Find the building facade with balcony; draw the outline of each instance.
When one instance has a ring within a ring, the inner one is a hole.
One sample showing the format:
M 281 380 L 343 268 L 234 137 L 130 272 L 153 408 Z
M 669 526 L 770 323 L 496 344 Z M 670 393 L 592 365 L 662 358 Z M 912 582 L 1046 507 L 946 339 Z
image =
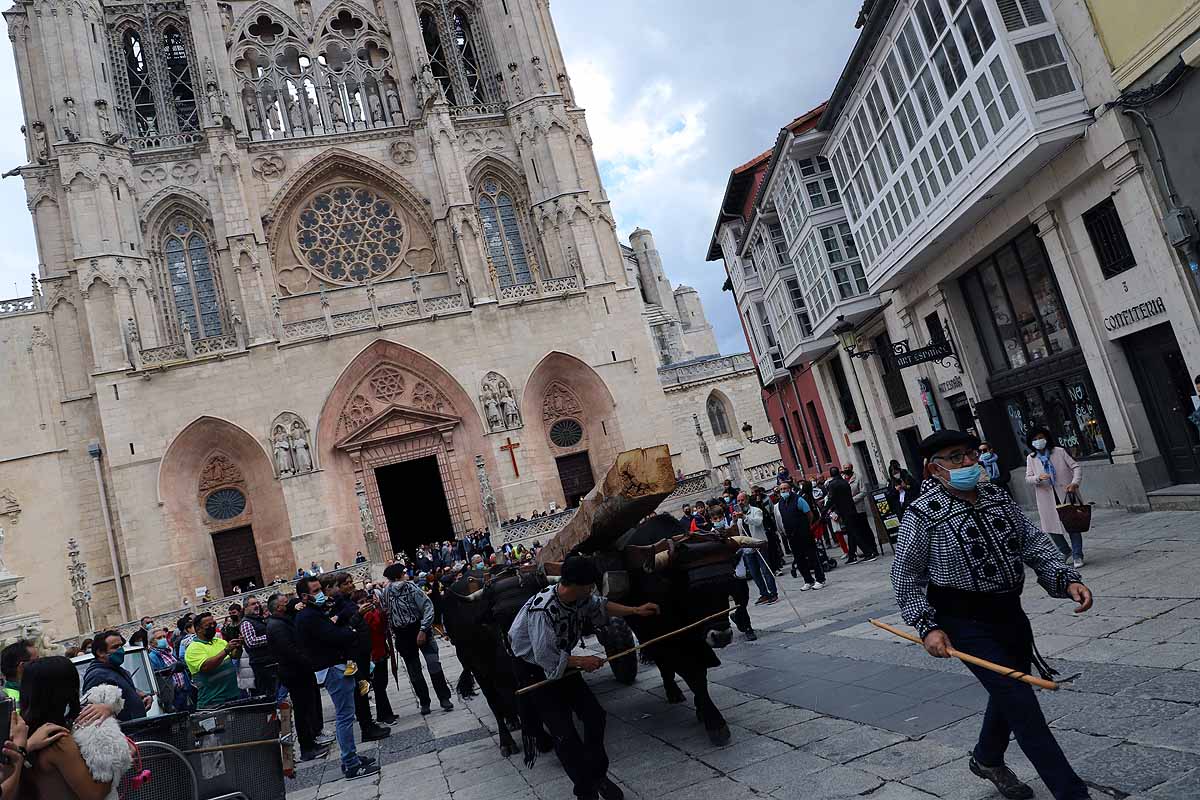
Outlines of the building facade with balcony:
M 442 539 L 540 508 L 572 506 L 624 449 L 657 444 L 673 432 L 676 415 L 661 378 L 638 281 L 628 274 L 582 110 L 576 104 L 548 10 L 537 0 L 358 3 L 345 0 L 154 2 L 127 0 L 68 9 L 42 0 L 21 1 L 7 12 L 28 136 L 28 163 L 20 167 L 40 253 L 33 295 L 0 305 L 0 404 L 0 527 L 6 531 L 4 563 L 48 590 L 22 595 L 17 604 L 66 636 L 76 625 L 65 555 L 68 535 L 77 538 L 96 626 L 179 605 L 202 587 L 215 596 L 251 579 L 260 586 L 311 561 L 350 563 L 358 549 L 384 559 L 419 537 Z M 672 440 L 683 464 L 701 461 L 695 434 Z M 703 342 L 704 324 L 689 320 L 682 341 Z
M 708 254 L 709 261 L 722 259 L 727 275 L 727 287 L 733 292 L 741 321 L 762 385 L 762 399 L 784 463 L 794 475 L 817 476 L 839 461 L 838 442 L 833 438 L 810 362 L 830 349 L 831 338 L 815 336 L 808 304 L 816 301 L 817 287 L 806 287 L 796 265 L 802 254 L 803 236 L 817 230 L 806 223 L 810 215 L 795 192 L 784 197 L 775 184 L 807 192 L 809 183 L 816 181 L 815 194 L 802 202 L 837 207 L 837 190 L 829 171 L 817 168 L 814 154 L 811 175 L 794 174 L 805 179 L 799 183 L 787 183 L 793 173 L 783 153 L 794 138 L 812 132 L 822 111 L 820 107 L 795 119 L 781 131 L 776 147 L 732 170 Z M 827 262 L 823 262 L 827 282 L 833 279 Z
M 939 426 L 973 427 L 992 442 L 1022 495 L 1026 436 L 1032 425 L 1046 425 L 1085 465 L 1084 496 L 1101 504 L 1146 507 L 1154 491 L 1197 479 L 1187 430 L 1164 436 L 1164 415 L 1178 428 L 1192 408 L 1190 377 L 1200 371 L 1196 297 L 1180 253 L 1171 247 L 1164 226 L 1164 200 L 1153 171 L 1153 153 L 1128 118 L 1112 105 L 1120 95 L 1087 9 L 1078 4 L 1035 0 L 875 0 L 860 15 L 861 34 L 818 125 L 862 260 L 869 291 L 882 299 L 882 314 L 845 325 L 842 338 L 859 356 L 852 365 L 864 386 L 855 408 L 874 424 L 877 459 L 915 463 L 915 441 Z M 1162 385 L 1179 385 L 1172 413 L 1153 408 Z

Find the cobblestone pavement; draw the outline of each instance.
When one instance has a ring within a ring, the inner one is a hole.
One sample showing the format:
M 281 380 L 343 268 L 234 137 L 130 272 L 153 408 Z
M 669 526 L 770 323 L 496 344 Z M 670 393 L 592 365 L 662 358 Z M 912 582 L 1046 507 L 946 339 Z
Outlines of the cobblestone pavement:
M 606 670 L 588 678 L 609 714 L 607 741 L 614 776 L 632 800 L 718 799 L 756 797 L 830 799 L 866 796 L 874 800 L 980 800 L 1001 796 L 966 769 L 967 756 L 979 729 L 986 695 L 958 661 L 938 660 L 866 623 L 873 616 L 896 622 L 888 578 L 889 555 L 873 563 L 835 569 L 825 590 L 799 593 L 800 581 L 781 578 L 781 603 L 751 609 L 761 638 L 754 643 L 738 640 L 719 654 L 724 665 L 710 673 L 714 698 L 729 720 L 734 740 L 722 749 L 709 744 L 690 707 L 666 705 L 656 671 L 644 665 L 634 687 L 620 686 Z M 1200 513 L 1176 512 L 1141 514 L 1098 510 L 1092 533 L 1087 535 L 1085 578 L 1097 596 L 1094 611 L 1076 617 L 1070 603 L 1048 599 L 1030 577 L 1025 603 L 1042 652 L 1063 675 L 1080 674 L 1060 692 L 1040 692 L 1043 710 L 1077 772 L 1095 788 L 1094 797 L 1139 800 L 1195 800 L 1200 792 Z M 383 768 L 378 780 L 343 781 L 334 752 L 323 761 L 299 765 L 297 779 L 289 782 L 289 800 L 362 800 L 405 796 L 429 800 L 568 800 L 572 788 L 553 755 L 540 757 L 534 769 L 500 756 L 492 719 L 482 697 L 421 719 L 402 670 L 400 687 L 391 686 L 391 703 L 403 715 L 390 738 L 360 750 L 378 756 Z M 1051 797 L 1015 743 L 1008 752 L 1008 764 L 1044 798 Z M 442 645 L 449 676 L 459 669 L 448 646 Z M 327 730 L 332 731 L 332 709 L 326 708 Z

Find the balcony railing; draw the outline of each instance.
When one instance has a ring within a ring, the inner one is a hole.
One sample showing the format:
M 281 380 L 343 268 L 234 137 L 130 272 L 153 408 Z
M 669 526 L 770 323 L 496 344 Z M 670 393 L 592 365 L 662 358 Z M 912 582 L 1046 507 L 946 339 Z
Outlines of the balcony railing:
M 570 508 L 557 513 L 505 525 L 501 527 L 502 535 L 500 545 L 509 544 L 539 542 L 544 545 L 573 518 L 578 509 Z
M 31 313 L 43 310 L 43 299 L 40 294 L 35 296 L 0 300 L 0 316 L 14 315 L 18 314 Z
M 680 386 L 717 377 L 754 370 L 754 363 L 749 353 L 741 353 L 732 355 L 705 359 L 662 367 L 658 369 L 660 385 L 665 387 Z
M 461 295 L 456 294 L 384 305 L 375 305 L 373 299 L 371 307 L 333 314 L 325 307 L 326 313 L 321 317 L 279 323 L 279 334 L 282 342 L 293 342 L 319 338 L 327 338 L 333 335 L 418 321 L 444 315 L 461 313 L 468 310 L 466 303 Z

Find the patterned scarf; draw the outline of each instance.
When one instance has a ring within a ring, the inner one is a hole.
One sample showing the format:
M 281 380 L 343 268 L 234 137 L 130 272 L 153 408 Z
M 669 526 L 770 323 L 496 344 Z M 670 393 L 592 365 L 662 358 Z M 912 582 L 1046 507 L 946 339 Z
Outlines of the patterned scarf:
M 1043 469 L 1050 477 L 1052 486 L 1056 483 L 1056 472 L 1050 457 L 1050 449 L 1048 448 L 1037 454 Z

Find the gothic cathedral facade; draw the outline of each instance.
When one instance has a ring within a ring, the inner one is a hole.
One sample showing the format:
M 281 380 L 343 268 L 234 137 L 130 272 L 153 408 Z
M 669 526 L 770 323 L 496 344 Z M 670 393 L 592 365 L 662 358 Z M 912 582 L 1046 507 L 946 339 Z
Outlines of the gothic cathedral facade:
M 461 534 L 500 519 L 574 501 L 603 475 L 619 451 L 675 438 L 673 453 L 697 448 L 694 436 L 676 437 L 636 279 L 627 271 L 581 109 L 576 106 L 546 0 L 158 0 L 19 0 L 5 15 L 16 57 L 28 150 L 23 178 L 40 251 L 35 294 L 5 320 L 6 383 L 0 486 L 6 492 L 7 564 L 27 579 L 21 603 L 62 636 L 177 606 L 200 586 L 217 595 L 239 583 L 291 576 L 299 563 L 351 561 L 358 550 L 383 559 L 421 536 Z M 92 576 L 73 588 L 62 555 L 73 537 Z

